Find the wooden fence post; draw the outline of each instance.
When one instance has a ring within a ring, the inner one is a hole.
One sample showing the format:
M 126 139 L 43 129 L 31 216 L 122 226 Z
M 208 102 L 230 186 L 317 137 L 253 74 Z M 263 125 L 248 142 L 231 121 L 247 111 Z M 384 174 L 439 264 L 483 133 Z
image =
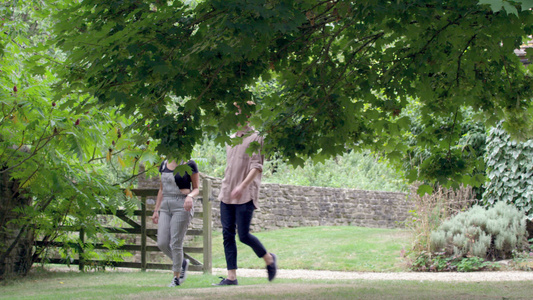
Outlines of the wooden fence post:
M 203 182 L 202 198 L 203 210 L 203 272 L 211 274 L 212 272 L 212 217 L 210 197 L 211 195 L 211 181 L 208 179 L 204 179 Z
M 84 270 L 84 257 L 83 259 L 84 249 L 85 237 L 84 230 L 82 227 L 79 231 L 79 237 L 80 243 L 78 255 L 78 262 L 79 270 L 82 271 Z
M 147 233 L 146 222 L 146 196 L 142 196 L 141 199 L 141 272 L 145 272 L 147 268 L 147 261 L 146 257 L 147 253 L 147 236 L 146 231 Z

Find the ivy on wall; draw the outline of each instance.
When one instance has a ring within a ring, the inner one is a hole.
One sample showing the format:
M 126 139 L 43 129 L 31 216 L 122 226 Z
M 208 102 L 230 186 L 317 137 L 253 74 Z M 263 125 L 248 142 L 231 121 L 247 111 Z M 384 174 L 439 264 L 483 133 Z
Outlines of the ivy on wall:
M 485 158 L 487 169 L 487 178 L 486 189 L 483 195 L 483 200 L 487 206 L 491 206 L 500 200 L 506 203 L 514 204 L 517 208 L 524 210 L 529 220 L 533 220 L 533 180 L 532 176 L 533 172 L 533 140 L 529 140 L 521 142 L 515 140 L 505 131 L 501 127 L 497 127 L 490 130 L 487 140 L 487 150 Z

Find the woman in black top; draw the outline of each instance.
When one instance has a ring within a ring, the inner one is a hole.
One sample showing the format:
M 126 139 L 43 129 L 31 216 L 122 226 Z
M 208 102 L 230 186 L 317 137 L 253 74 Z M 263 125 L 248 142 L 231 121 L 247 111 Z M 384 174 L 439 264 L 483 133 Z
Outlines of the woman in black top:
M 173 262 L 173 266 L 174 278 L 169 286 L 178 286 L 185 281 L 189 260 L 184 258 L 183 251 L 183 242 L 189 224 L 194 214 L 193 200 L 199 193 L 199 176 L 197 164 L 193 160 L 189 160 L 187 164 L 191 169 L 190 173 L 185 171 L 183 175 L 174 170 L 179 166 L 175 161 L 169 162 L 165 160 L 160 167 L 161 179 L 160 188 L 157 197 L 155 209 L 152 217 L 153 223 L 158 224 L 157 239 L 158 246 Z

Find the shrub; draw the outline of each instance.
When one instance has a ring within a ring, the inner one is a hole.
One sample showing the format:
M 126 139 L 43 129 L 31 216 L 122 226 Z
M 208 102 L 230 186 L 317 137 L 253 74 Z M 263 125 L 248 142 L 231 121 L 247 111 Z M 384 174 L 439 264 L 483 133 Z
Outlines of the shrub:
M 432 194 L 426 194 L 421 196 L 416 192 L 420 183 L 416 183 L 411 187 L 410 198 L 414 205 L 414 209 L 410 212 L 412 217 L 406 221 L 406 227 L 412 230 L 414 239 L 412 244 L 411 255 L 416 257 L 423 253 L 431 253 L 431 248 L 430 237 L 432 232 L 436 230 L 444 221 L 469 208 L 476 200 L 471 187 L 463 187 L 459 189 L 446 188 L 438 185 L 434 190 Z
M 513 251 L 526 249 L 527 245 L 526 216 L 523 211 L 518 210 L 515 206 L 509 205 L 503 202 L 498 202 L 491 208 L 485 209 L 477 204 L 467 211 L 459 214 L 441 224 L 436 231 L 432 232 L 431 237 L 431 252 L 434 253 L 442 252 L 446 257 L 476 257 L 495 260 L 512 257 Z

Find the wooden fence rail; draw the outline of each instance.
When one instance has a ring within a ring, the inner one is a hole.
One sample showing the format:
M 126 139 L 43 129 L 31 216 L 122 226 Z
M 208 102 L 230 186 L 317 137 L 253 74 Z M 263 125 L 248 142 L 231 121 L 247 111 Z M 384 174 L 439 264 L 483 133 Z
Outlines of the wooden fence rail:
M 143 272 L 147 269 L 155 269 L 172 270 L 172 264 L 148 263 L 147 256 L 147 252 L 160 252 L 160 249 L 156 246 L 147 245 L 147 238 L 157 241 L 157 229 L 147 229 L 147 217 L 152 215 L 154 211 L 148 211 L 146 207 L 146 201 L 147 197 L 156 197 L 159 189 L 135 189 L 131 191 L 137 196 L 141 198 L 141 209 L 133 212 L 133 216 L 140 216 L 141 220 L 139 225 L 137 221 L 130 219 L 124 210 L 117 210 L 114 214 L 110 211 L 101 211 L 97 214 L 106 215 L 113 215 L 132 227 L 128 228 L 105 227 L 108 233 L 123 234 L 133 234 L 140 235 L 141 239 L 140 245 L 135 244 L 123 245 L 115 249 L 117 250 L 134 251 L 140 251 L 141 262 L 122 262 L 116 261 L 106 262 L 107 265 L 111 265 L 116 267 L 135 268 L 140 268 Z M 201 236 L 203 241 L 202 247 L 184 247 L 184 255 L 192 262 L 188 270 L 195 271 L 202 271 L 205 273 L 212 273 L 212 218 L 210 197 L 211 193 L 211 181 L 208 179 L 204 179 L 202 188 L 200 193 L 202 196 L 202 212 L 195 212 L 194 217 L 202 219 L 202 229 L 189 229 L 186 235 L 193 236 Z M 79 232 L 80 245 L 76 243 L 48 242 L 38 241 L 34 244 L 38 247 L 48 246 L 51 247 L 62 247 L 66 246 L 77 248 L 79 252 L 78 259 L 71 260 L 67 263 L 73 264 L 78 264 L 80 270 L 84 270 L 84 267 L 89 264 L 98 264 L 103 262 L 92 260 L 83 260 L 83 249 L 80 244 L 86 244 L 84 229 L 76 229 L 63 226 L 62 230 L 69 232 Z M 51 263 L 66 264 L 65 259 L 50 258 L 45 261 Z M 203 253 L 203 263 L 192 257 L 189 253 Z M 92 247 L 95 249 L 108 249 L 102 244 L 93 242 Z

